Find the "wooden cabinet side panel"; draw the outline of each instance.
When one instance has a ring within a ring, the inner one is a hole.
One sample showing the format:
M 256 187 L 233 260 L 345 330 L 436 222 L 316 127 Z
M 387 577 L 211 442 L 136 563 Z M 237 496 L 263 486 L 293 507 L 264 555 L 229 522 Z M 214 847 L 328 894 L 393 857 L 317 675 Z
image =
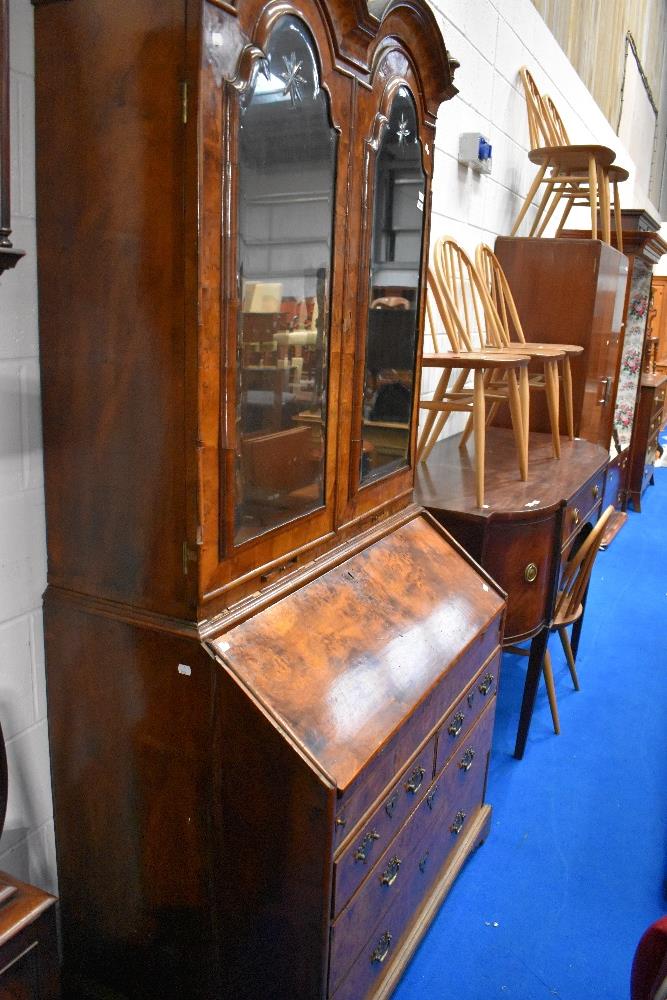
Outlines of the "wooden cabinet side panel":
M 47 599 L 45 622 L 50 743 L 64 959 L 68 982 L 90 981 L 123 995 L 175 995 L 174 991 L 197 1000 L 215 995 L 214 944 L 211 919 L 211 744 L 214 667 L 194 636 L 190 639 L 92 615 L 51 597 Z
M 125 601 L 182 617 L 187 596 L 182 554 L 185 539 L 184 334 L 184 129 L 181 103 L 185 53 L 185 0 L 138 0 L 122 7 L 100 0 L 50 4 L 35 10 L 38 233 L 41 349 L 49 570 L 50 581 L 80 592 Z
M 223 987 L 220 996 L 244 1000 L 285 1000 L 319 1000 L 325 996 L 333 862 L 334 789 L 313 769 L 286 735 L 280 732 L 255 702 L 220 665 L 216 713 L 216 784 L 221 793 L 217 818 L 216 894 L 218 927 L 223 949 Z

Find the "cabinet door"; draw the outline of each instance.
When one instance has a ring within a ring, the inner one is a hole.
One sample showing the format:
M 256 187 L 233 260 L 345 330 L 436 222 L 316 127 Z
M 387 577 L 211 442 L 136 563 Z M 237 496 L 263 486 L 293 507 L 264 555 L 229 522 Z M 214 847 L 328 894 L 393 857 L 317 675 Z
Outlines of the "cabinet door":
M 355 151 L 362 167 L 357 195 L 361 203 L 356 298 L 349 339 L 345 346 L 342 392 L 350 398 L 342 413 L 342 442 L 349 445 L 342 462 L 339 501 L 339 516 L 342 522 L 409 493 L 413 485 L 416 420 L 419 391 L 421 340 L 427 251 L 433 128 L 418 98 L 421 88 L 405 53 L 390 49 L 377 64 L 372 91 L 361 96 Z
M 327 33 L 314 4 L 303 4 L 304 18 L 271 5 L 248 2 L 235 15 L 210 4 L 205 10 L 202 82 L 202 336 L 200 347 L 201 522 L 203 529 L 203 597 L 219 593 L 244 575 L 268 572 L 287 555 L 317 542 L 333 529 L 333 509 L 340 317 L 343 273 L 335 264 L 334 248 L 344 241 L 347 143 L 341 124 L 350 118 L 351 84 L 335 71 Z

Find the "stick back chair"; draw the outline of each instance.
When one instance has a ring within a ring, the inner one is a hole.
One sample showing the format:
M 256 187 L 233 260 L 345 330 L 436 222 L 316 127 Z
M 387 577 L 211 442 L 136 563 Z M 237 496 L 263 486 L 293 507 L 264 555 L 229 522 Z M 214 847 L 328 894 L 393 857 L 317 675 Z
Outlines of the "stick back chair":
M 562 575 L 556 600 L 554 614 L 549 626 L 550 632 L 558 632 L 575 690 L 580 690 L 580 686 L 573 653 L 568 634 L 567 628 L 580 619 L 583 613 L 583 603 L 590 580 L 592 569 L 602 541 L 607 524 L 614 511 L 613 505 L 609 505 L 601 515 L 581 545 L 568 560 Z M 560 734 L 560 726 L 551 656 L 547 646 L 542 667 L 545 680 L 554 730 L 556 734 Z M 528 650 L 521 647 L 511 646 L 506 651 L 528 656 Z
M 445 238 L 436 244 L 428 275 L 427 316 L 434 352 L 423 356 L 423 368 L 441 368 L 442 373 L 432 399 L 419 405 L 429 411 L 420 435 L 417 450 L 418 459 L 425 463 L 452 412 L 468 412 L 469 420 L 458 446 L 465 447 L 470 433 L 474 433 L 476 500 L 478 507 L 484 506 L 485 431 L 487 420 L 487 403 L 508 402 L 517 449 L 520 477 L 526 481 L 528 474 L 527 434 L 529 399 L 527 367 L 530 359 L 524 353 L 486 347 L 486 322 L 491 324 L 493 345 L 499 344 L 500 335 L 497 318 L 493 316 L 492 306 L 472 263 L 453 240 Z M 438 341 L 438 319 L 452 350 L 442 352 Z M 471 372 L 474 382 L 472 390 L 467 384 Z M 451 390 L 450 383 L 454 371 L 458 372 Z
M 522 326 L 510 287 L 499 260 L 489 246 L 483 243 L 476 248 L 476 266 L 496 309 L 500 321 L 503 340 L 506 346 L 529 353 L 532 360 L 543 361 L 543 370 L 541 374 L 531 375 L 529 382 L 531 390 L 545 392 L 549 414 L 555 458 L 560 456 L 558 400 L 559 368 L 562 387 L 567 433 L 570 440 L 574 440 L 574 421 L 571 364 L 570 359 L 582 354 L 584 349 L 579 345 L 526 342 Z
M 622 250 L 622 233 L 618 192 L 618 183 L 628 178 L 628 172 L 617 165 L 612 166 L 615 156 L 614 151 L 608 147 L 596 144 L 571 145 L 561 118 L 553 101 L 548 97 L 541 94 L 532 76 L 525 66 L 520 70 L 526 101 L 531 149 L 528 156 L 539 168 L 515 222 L 511 235 L 515 235 L 539 188 L 543 183 L 545 188 L 530 230 L 529 236 L 541 236 L 559 203 L 565 201 L 564 211 L 556 231 L 558 237 L 574 204 L 586 204 L 590 209 L 592 239 L 598 239 L 598 209 L 602 240 L 611 244 L 610 199 L 610 182 L 614 189 L 615 223 L 618 247 Z

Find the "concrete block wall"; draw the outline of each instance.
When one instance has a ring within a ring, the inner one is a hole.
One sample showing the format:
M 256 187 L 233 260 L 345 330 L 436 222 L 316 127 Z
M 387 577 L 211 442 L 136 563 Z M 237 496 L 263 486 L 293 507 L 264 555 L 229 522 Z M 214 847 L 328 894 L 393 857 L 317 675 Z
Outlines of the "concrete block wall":
M 50 787 L 40 598 L 45 586 L 45 535 L 40 433 L 34 178 L 33 37 L 31 0 L 11 0 L 11 101 L 13 220 L 15 245 L 27 250 L 27 256 L 0 280 L 0 715 L 7 739 L 10 774 L 10 799 L 5 832 L 0 843 L 0 866 L 49 890 L 57 885 Z M 591 138 L 617 148 L 619 161 L 631 166 L 615 135 L 529 0 L 432 0 L 448 48 L 462 63 L 455 80 L 461 93 L 442 107 L 439 123 L 433 205 L 433 239 L 450 232 L 471 251 L 481 239 L 493 243 L 496 234 L 508 233 L 534 170 L 526 158 L 528 139 L 524 101 L 517 73 L 524 62 L 533 70 L 539 84 L 557 100 L 573 140 Z M 458 133 L 479 130 L 494 144 L 493 176 L 481 178 L 457 164 Z M 622 200 L 627 207 L 646 204 L 646 196 L 626 185 Z M 434 386 L 425 380 L 425 395 Z

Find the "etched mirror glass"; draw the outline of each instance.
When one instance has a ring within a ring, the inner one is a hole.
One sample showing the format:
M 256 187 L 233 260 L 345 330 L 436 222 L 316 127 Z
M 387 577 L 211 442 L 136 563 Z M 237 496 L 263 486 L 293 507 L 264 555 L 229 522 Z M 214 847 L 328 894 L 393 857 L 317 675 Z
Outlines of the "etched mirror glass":
M 414 101 L 408 90 L 402 86 L 394 99 L 389 118 L 382 131 L 375 164 L 374 205 L 368 319 L 367 324 L 362 432 L 361 483 L 387 474 L 407 465 L 415 381 L 425 182 Z
M 239 323 L 238 330 L 234 540 L 236 545 L 321 507 L 324 503 L 328 342 L 337 133 L 331 124 L 328 97 L 320 85 L 318 60 L 311 35 L 301 21 L 290 16 L 282 18 L 273 30 L 264 57 L 256 65 L 250 85 L 241 98 L 238 177 L 238 239 Z

